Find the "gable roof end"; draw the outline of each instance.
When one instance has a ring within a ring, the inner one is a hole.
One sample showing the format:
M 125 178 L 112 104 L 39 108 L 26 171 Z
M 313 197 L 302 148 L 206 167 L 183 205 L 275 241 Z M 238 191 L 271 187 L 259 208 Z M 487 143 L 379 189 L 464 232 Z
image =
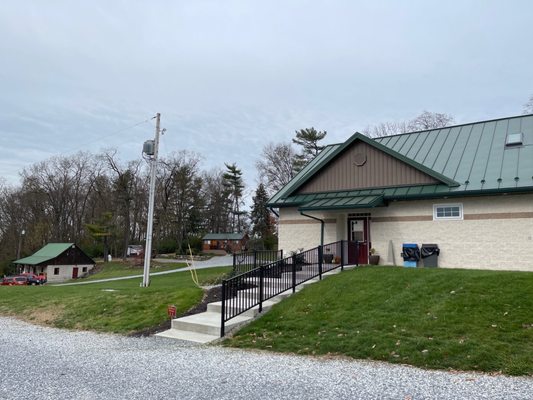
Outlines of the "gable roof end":
M 344 143 L 335 147 L 329 148 L 327 153 L 322 157 L 315 163 L 311 167 L 312 161 L 310 164 L 311 168 L 307 171 L 303 171 L 296 176 L 300 178 L 289 188 L 290 183 L 286 186 L 287 190 L 283 197 L 289 196 L 311 179 L 315 174 L 355 142 L 359 140 L 389 155 L 394 158 L 403 162 L 443 183 L 449 187 L 455 187 L 460 185 L 459 183 L 397 152 L 358 132 L 357 132 Z

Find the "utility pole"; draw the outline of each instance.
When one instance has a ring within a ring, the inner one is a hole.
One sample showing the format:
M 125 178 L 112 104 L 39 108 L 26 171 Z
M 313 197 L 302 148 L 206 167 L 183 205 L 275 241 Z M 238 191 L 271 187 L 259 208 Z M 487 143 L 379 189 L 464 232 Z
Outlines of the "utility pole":
M 155 195 L 155 185 L 159 143 L 160 127 L 160 113 L 156 113 L 156 117 L 155 141 L 145 141 L 143 148 L 143 152 L 149 157 L 150 167 L 150 179 L 149 198 L 148 215 L 145 252 L 143 280 L 141 286 L 144 287 L 148 287 L 150 283 L 149 274 L 151 258 L 152 248 L 153 224 L 153 219 Z
M 20 234 L 17 250 L 16 258 L 17 260 L 20 259 L 21 250 L 23 238 L 25 234 L 25 230 L 23 228 Z

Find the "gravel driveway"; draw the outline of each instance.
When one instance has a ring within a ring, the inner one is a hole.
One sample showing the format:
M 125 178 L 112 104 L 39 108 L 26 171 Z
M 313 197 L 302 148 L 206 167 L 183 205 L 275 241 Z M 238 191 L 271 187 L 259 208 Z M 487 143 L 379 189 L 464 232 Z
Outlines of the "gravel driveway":
M 194 346 L 164 338 L 133 338 L 84 332 L 73 332 L 31 325 L 20 321 L 0 317 L 0 399 L 278 399 L 530 399 L 533 392 L 533 379 L 427 371 L 410 367 L 363 361 L 331 360 L 228 349 L 218 347 Z

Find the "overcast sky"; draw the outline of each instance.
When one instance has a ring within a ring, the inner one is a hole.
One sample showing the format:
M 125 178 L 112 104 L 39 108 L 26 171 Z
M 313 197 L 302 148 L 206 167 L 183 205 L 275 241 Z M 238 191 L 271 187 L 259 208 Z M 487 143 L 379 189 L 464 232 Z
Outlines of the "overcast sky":
M 533 92 L 533 1 L 290 1 L 201 1 L 106 1 L 2 0 L 0 4 L 0 173 L 9 183 L 18 184 L 22 168 L 52 156 L 116 147 L 123 161 L 139 157 L 144 140 L 153 138 L 153 121 L 130 128 L 160 112 L 166 133 L 161 142 L 162 155 L 185 148 L 203 155 L 203 168 L 223 167 L 223 162 L 236 162 L 244 171 L 247 184 L 255 189 L 257 173 L 254 166 L 264 144 L 290 140 L 297 129 L 311 127 L 328 131 L 327 144 L 343 141 L 356 131 L 378 122 L 411 119 L 424 110 L 453 114 L 458 123 L 516 115 Z

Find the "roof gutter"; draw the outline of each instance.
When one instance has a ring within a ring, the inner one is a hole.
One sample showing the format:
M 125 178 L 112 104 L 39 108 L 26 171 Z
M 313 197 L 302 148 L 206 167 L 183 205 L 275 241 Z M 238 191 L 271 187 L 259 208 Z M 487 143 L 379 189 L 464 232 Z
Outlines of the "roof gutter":
M 324 244 L 324 227 L 325 223 L 322 219 L 306 214 L 302 211 L 300 211 L 300 214 L 303 216 L 319 221 L 321 224 L 321 236 L 320 245 L 323 246 Z

